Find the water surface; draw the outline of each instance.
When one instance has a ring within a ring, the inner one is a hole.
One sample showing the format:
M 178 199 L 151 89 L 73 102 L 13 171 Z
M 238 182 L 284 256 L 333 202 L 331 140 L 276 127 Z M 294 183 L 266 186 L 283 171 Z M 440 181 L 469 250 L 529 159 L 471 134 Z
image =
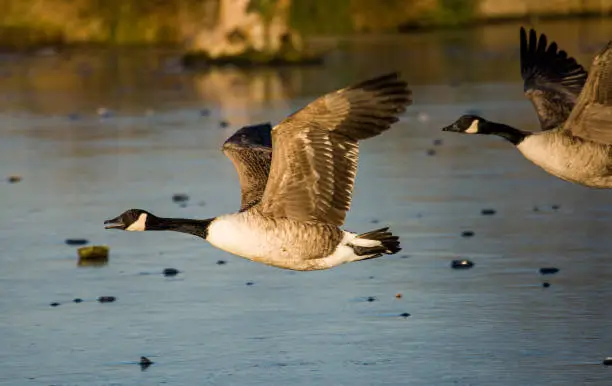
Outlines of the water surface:
M 299 385 L 494 385 L 607 384 L 611 371 L 599 363 L 612 352 L 611 309 L 607 306 L 612 290 L 610 193 L 576 186 L 551 177 L 521 157 L 510 145 L 497 138 L 458 136 L 438 130 L 468 110 L 525 129 L 536 130 L 537 118 L 523 95 L 518 68 L 517 26 L 497 26 L 473 30 L 355 39 L 342 42 L 326 67 L 243 71 L 231 68 L 198 73 L 181 71 L 174 52 L 147 49 L 117 52 L 79 51 L 56 57 L 4 57 L 0 63 L 0 177 L 18 174 L 24 178 L 18 185 L 0 181 L 0 337 L 0 384 L 5 385 Z M 238 209 L 239 187 L 232 165 L 219 150 L 221 142 L 242 124 L 279 120 L 322 93 L 371 75 L 401 69 L 413 88 L 415 103 L 391 131 L 363 143 L 353 205 L 345 227 L 360 232 L 388 225 L 402 240 L 403 251 L 396 255 L 317 272 L 291 272 L 253 263 L 219 251 L 197 238 L 171 233 L 135 233 L 104 231 L 102 221 L 132 207 L 147 209 L 161 216 L 208 217 Z M 592 55 L 612 34 L 610 21 L 543 24 L 539 25 L 588 68 Z M 96 268 L 77 268 L 76 248 L 63 243 L 72 236 L 111 246 L 110 264 Z M 469 257 L 476 265 L 465 271 L 450 270 L 450 261 Z M 171 201 L 173 193 L 187 193 L 192 197 L 184 209 Z M 156 363 L 144 372 L 135 364 L 143 354 Z M 94 299 L 105 294 L 118 297 L 115 303 L 99 304 Z M 560 267 L 556 275 L 540 276 L 539 267 Z M 169 266 L 182 270 L 174 279 L 160 275 Z M 497 210 L 493 216 L 480 215 L 485 207 Z M 464 230 L 475 231 L 474 238 L 460 237 Z M 109 116 L 99 116 L 98 108 L 110 110 Z M 220 128 L 219 121 L 228 120 L 230 127 Z

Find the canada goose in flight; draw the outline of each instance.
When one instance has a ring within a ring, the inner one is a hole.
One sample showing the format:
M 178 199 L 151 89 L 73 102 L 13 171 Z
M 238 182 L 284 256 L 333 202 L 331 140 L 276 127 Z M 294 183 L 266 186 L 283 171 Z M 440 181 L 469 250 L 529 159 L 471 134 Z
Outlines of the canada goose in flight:
M 245 147 L 241 145 L 238 133 L 225 143 L 224 150 L 234 164 L 239 175 L 243 194 L 241 211 L 203 220 L 162 218 L 140 209 L 132 209 L 111 220 L 105 221 L 106 227 L 131 231 L 168 230 L 192 234 L 204 238 L 217 248 L 260 263 L 293 270 L 317 270 L 330 268 L 344 263 L 374 258 L 400 251 L 399 240 L 385 228 L 359 234 L 340 229 L 350 205 L 358 158 L 358 141 L 378 135 L 389 128 L 411 102 L 411 92 L 396 72 L 372 79 L 326 94 L 285 119 L 272 129 L 272 153 L 269 174 L 266 170 L 265 156 L 244 155 Z M 247 148 L 255 147 L 259 151 L 266 146 L 248 144 Z M 267 172 L 269 175 L 262 193 L 262 183 Z M 258 165 L 254 167 L 250 160 L 255 158 Z
M 531 101 L 538 115 L 542 132 L 526 132 L 503 124 L 492 122 L 475 115 L 465 115 L 442 130 L 471 134 L 491 134 L 500 136 L 515 145 L 525 157 L 551 174 L 568 181 L 594 188 L 612 188 L 612 41 L 595 56 L 589 75 L 566 51 L 558 51 L 557 44 L 553 42 L 548 46 L 546 36 L 542 34 L 538 39 L 534 30 L 529 31 L 529 41 L 525 31 L 522 27 L 520 32 L 521 72 L 524 83 L 525 94 Z

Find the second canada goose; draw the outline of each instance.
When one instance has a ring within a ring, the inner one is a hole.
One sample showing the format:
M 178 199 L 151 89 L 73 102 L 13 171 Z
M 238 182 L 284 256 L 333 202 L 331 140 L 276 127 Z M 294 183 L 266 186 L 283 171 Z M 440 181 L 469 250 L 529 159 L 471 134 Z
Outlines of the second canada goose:
M 272 129 L 272 150 L 269 174 L 265 168 L 265 157 L 257 157 L 258 166 L 252 169 L 251 157 L 232 153 L 232 148 L 241 142 L 240 134 L 224 144 L 224 151 L 232 160 L 239 174 L 243 196 L 240 212 L 202 220 L 162 218 L 140 209 L 130 209 L 114 219 L 105 221 L 106 227 L 131 231 L 168 230 L 192 234 L 204 238 L 216 247 L 242 257 L 261 263 L 292 270 L 317 270 L 330 268 L 344 263 L 374 258 L 400 251 L 399 240 L 385 228 L 359 234 L 340 229 L 350 205 L 358 158 L 358 141 L 378 135 L 389 128 L 411 102 L 411 92 L 395 72 L 326 94 L 285 119 Z M 260 184 L 268 173 L 263 194 Z
M 562 51 L 558 51 L 556 43 L 547 44 L 546 36 L 542 34 L 538 40 L 535 31 L 531 29 L 528 41 L 525 30 L 521 27 L 521 69 L 526 95 L 532 102 L 540 120 L 542 132 L 526 132 L 504 124 L 492 122 L 475 115 L 465 115 L 442 130 L 470 134 L 480 134 L 497 135 L 511 142 L 528 159 L 549 173 L 564 180 L 594 188 L 612 188 L 612 41 L 595 56 L 589 75 L 573 58 Z

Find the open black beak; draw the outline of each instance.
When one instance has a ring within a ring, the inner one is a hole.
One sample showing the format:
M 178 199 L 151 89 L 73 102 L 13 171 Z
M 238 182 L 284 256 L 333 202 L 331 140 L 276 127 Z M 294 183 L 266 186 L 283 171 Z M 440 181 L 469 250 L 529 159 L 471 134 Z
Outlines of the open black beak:
M 456 123 L 454 123 L 450 125 L 443 128 L 442 127 L 442 131 L 455 132 L 462 132 L 462 131 L 458 126 Z
M 104 221 L 105 227 L 105 229 L 125 229 L 125 225 L 120 217 L 116 217 L 116 218 Z

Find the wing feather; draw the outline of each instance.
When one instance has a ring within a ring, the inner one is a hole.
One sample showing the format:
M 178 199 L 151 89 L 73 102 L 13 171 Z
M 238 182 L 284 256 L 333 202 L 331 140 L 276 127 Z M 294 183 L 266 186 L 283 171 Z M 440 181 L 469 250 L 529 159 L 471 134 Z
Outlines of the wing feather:
M 535 31 L 531 28 L 528 38 L 525 29 L 521 27 L 520 34 L 521 75 L 524 81 L 524 88 L 525 94 L 531 101 L 539 118 L 542 130 L 549 130 L 561 126 L 569 116 L 587 79 L 587 73 L 584 69 L 573 57 L 569 57 L 565 51 L 559 49 L 555 42 L 548 43 L 546 35 L 542 34 L 538 37 Z
M 411 102 L 411 93 L 405 82 L 400 80 L 397 72 L 368 80 L 324 95 L 285 119 L 272 130 L 272 141 L 273 155 L 270 173 L 260 208 L 265 214 L 275 217 L 285 217 L 303 221 L 320 221 L 341 226 L 350 206 L 358 159 L 358 141 L 375 136 L 388 129 Z
M 576 106 L 565 124 L 564 129 L 581 138 L 608 145 L 612 145 L 612 40 L 596 55 L 593 61 L 589 76 L 585 86 L 577 101 Z

